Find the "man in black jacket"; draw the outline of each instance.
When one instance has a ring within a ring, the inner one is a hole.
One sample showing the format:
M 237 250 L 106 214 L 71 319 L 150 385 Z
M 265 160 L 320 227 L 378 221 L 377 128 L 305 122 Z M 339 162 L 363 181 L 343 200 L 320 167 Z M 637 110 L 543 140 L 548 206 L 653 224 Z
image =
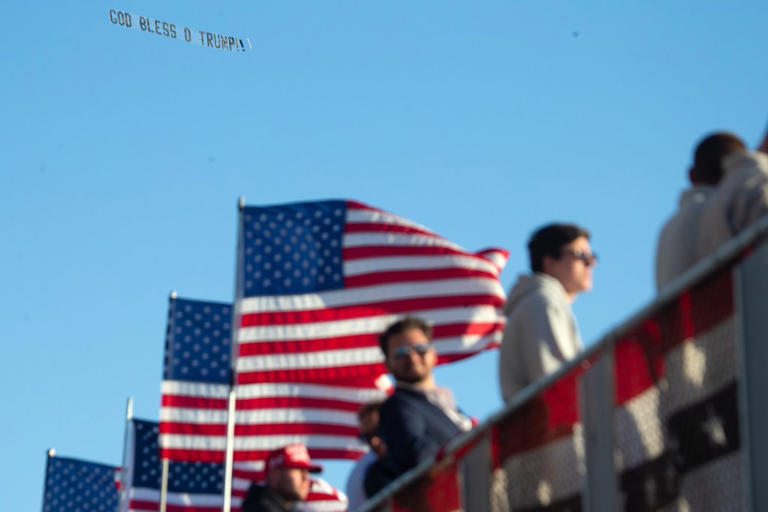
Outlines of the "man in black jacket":
M 266 477 L 265 481 L 266 485 L 252 484 L 242 505 L 242 512 L 289 512 L 297 502 L 306 500 L 311 484 L 308 474 L 322 471 L 321 466 L 311 463 L 306 446 L 296 443 L 271 451 L 265 465 Z
M 432 328 L 420 318 L 408 317 L 394 323 L 380 336 L 379 343 L 385 357 L 385 364 L 396 380 L 396 391 L 381 405 L 379 432 L 387 447 L 387 456 L 400 474 L 436 454 L 444 444 L 459 433 L 472 429 L 473 421 L 458 410 L 450 390 L 438 387 L 435 382 L 432 370 L 437 361 L 437 355 L 431 341 Z

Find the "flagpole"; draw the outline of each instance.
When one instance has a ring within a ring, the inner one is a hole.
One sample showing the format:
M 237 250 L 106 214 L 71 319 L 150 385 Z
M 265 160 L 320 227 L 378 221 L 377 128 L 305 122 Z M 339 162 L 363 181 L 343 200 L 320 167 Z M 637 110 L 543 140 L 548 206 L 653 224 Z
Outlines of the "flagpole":
M 129 489 L 127 480 L 128 472 L 128 461 L 129 453 L 130 429 L 133 416 L 133 397 L 128 397 L 126 404 L 124 438 L 124 446 L 120 474 L 120 484 L 118 506 L 118 511 L 128 510 L 129 507 L 123 506 L 125 501 L 131 498 L 125 495 Z M 131 462 L 131 472 L 133 471 Z
M 169 458 L 164 456 L 161 460 L 161 482 L 160 495 L 159 512 L 166 512 L 169 469 Z M 172 340 L 175 331 L 174 321 L 175 323 L 175 301 L 178 296 L 177 290 L 172 290 L 169 295 L 169 309 L 168 332 L 166 336 L 166 340 Z M 170 348 L 166 343 L 166 359 L 168 356 L 168 351 Z M 165 366 L 168 367 L 167 360 Z
M 235 384 L 237 349 L 237 336 L 240 319 L 240 299 L 242 295 L 241 276 L 243 268 L 242 255 L 243 233 L 243 213 L 245 206 L 245 196 L 240 196 L 238 200 L 237 242 L 236 255 L 235 296 L 233 303 L 230 346 L 231 350 L 230 357 L 230 385 L 228 403 L 224 481 L 222 512 L 230 512 L 231 505 L 232 479 L 234 451 L 235 416 L 236 410 L 236 391 Z
M 168 477 L 169 465 L 169 458 L 163 458 L 162 461 L 161 490 L 160 497 L 159 512 L 166 512 L 167 494 Z
M 47 493 L 48 485 L 48 473 L 49 469 L 50 459 L 55 456 L 55 448 L 49 448 L 46 452 L 46 466 L 45 471 L 44 486 L 42 500 L 41 508 L 42 512 L 45 512 L 45 505 L 46 501 L 45 498 Z

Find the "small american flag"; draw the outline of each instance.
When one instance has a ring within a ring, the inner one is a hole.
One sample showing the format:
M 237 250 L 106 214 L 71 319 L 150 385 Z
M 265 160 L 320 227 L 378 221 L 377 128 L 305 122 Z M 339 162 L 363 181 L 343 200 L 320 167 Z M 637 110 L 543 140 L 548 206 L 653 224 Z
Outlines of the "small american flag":
M 120 470 L 118 467 L 71 458 L 57 457 L 49 454 L 47 461 L 45 484 L 42 511 L 48 512 L 115 512 L 118 502 L 118 494 L 116 480 Z
M 229 383 L 230 327 L 231 305 L 178 298 L 174 296 L 170 299 L 159 428 L 161 457 L 179 461 L 223 462 L 225 448 Z M 327 458 L 354 457 L 362 453 L 366 448 L 357 438 L 358 428 L 355 412 L 364 403 L 385 396 L 380 387 L 389 387 L 388 379 L 380 378 L 378 388 L 375 379 L 359 379 L 355 382 L 345 382 L 326 385 L 299 383 L 272 383 L 238 388 L 236 435 L 269 435 L 273 439 L 292 435 L 284 444 L 292 443 L 298 434 L 316 455 L 319 450 Z M 237 462 L 233 475 L 246 480 L 260 480 L 263 476 L 263 461 L 258 458 L 251 462 Z M 343 447 L 335 451 L 324 449 L 322 444 L 329 434 L 339 436 Z
M 232 308 L 230 304 L 183 299 L 172 296 L 169 303 L 160 416 L 160 444 L 162 457 L 178 460 L 220 462 L 224 459 L 216 449 L 212 454 L 209 446 L 226 437 L 227 407 L 230 380 L 231 324 Z
M 159 511 L 162 468 L 158 447 L 158 423 L 134 418 L 131 422 L 131 456 L 126 473 L 126 493 L 121 510 L 136 511 Z M 219 512 L 223 502 L 224 467 L 223 463 L 169 461 L 168 491 L 166 501 L 166 512 Z M 340 512 L 346 510 L 346 496 L 321 479 L 313 479 L 310 495 L 301 510 L 309 511 Z M 242 500 L 252 482 L 248 480 L 235 478 L 233 482 L 232 510 L 238 510 Z

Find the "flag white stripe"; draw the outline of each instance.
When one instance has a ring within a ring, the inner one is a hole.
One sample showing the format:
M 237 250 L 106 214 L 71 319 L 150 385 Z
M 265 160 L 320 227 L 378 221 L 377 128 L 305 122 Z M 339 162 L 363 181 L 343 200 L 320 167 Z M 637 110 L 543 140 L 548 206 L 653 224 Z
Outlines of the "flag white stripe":
M 495 275 L 499 273 L 499 268 L 492 262 L 475 257 L 456 255 L 428 255 L 420 256 L 413 256 L 370 258 L 348 260 L 343 263 L 343 275 L 348 276 L 355 276 L 375 272 L 406 270 L 440 269 L 457 268 L 486 271 Z
M 258 460 L 254 461 L 238 461 L 234 462 L 234 470 L 244 472 L 258 473 L 264 470 L 265 462 L 264 460 Z
M 398 225 L 416 228 L 426 231 L 431 231 L 422 225 L 387 212 L 374 210 L 368 210 L 352 208 L 348 208 L 346 214 L 346 222 L 357 223 L 374 223 L 388 225 Z
M 254 398 L 272 396 L 297 396 L 315 398 L 326 398 L 330 397 L 339 400 L 364 403 L 383 398 L 385 394 L 384 390 L 392 385 L 385 377 L 382 383 L 376 383 L 381 389 L 357 388 L 308 384 L 285 384 L 281 383 L 271 384 L 244 384 L 237 386 L 237 398 Z
M 164 395 L 195 396 L 215 399 L 228 399 L 229 386 L 224 384 L 212 384 L 208 383 L 168 380 L 164 380 L 161 384 L 161 393 Z
M 302 443 L 310 448 L 319 449 L 347 449 L 355 451 L 366 451 L 366 445 L 356 437 L 350 436 L 336 436 L 312 434 L 280 435 L 236 436 L 234 440 L 234 450 L 268 450 L 284 446 L 293 443 Z M 224 450 L 226 446 L 226 436 L 208 436 L 204 437 L 175 434 L 159 434 L 159 439 L 162 439 L 162 446 L 172 449 L 182 448 L 196 450 Z
M 236 424 L 249 425 L 267 425 L 279 423 L 306 423 L 333 424 L 354 427 L 358 425 L 355 412 L 341 411 L 331 409 L 295 408 L 267 408 L 269 409 L 241 410 L 236 411 L 235 416 Z M 203 412 L 199 409 L 190 409 L 165 407 L 161 412 L 163 421 L 168 422 L 194 424 L 227 424 L 227 411 L 207 411 Z
M 433 235 L 394 233 L 377 233 L 349 233 L 344 235 L 342 240 L 344 248 L 352 248 L 374 246 L 384 246 L 395 247 L 399 246 L 408 247 L 416 246 L 443 247 L 459 251 L 468 252 L 458 245 L 443 238 Z
M 497 266 L 497 273 L 500 274 L 502 270 L 505 266 L 508 259 L 508 254 L 497 251 L 490 251 L 482 254 L 489 259 Z
M 397 314 L 375 316 L 325 322 L 320 322 L 286 325 L 247 327 L 238 330 L 238 339 L 240 343 L 273 341 L 280 342 L 295 340 L 322 339 L 326 338 L 367 334 L 379 334 L 391 323 L 403 315 Z M 420 311 L 418 315 L 434 326 L 439 326 L 445 324 L 468 323 L 484 323 L 499 322 L 503 317 L 498 309 L 492 306 L 476 306 L 471 308 L 461 307 L 433 309 Z
M 258 313 L 302 311 L 335 308 L 380 302 L 422 298 L 474 295 L 487 295 L 504 299 L 506 295 L 499 281 L 489 277 L 474 277 L 470 278 L 444 279 L 431 281 L 376 285 L 354 288 L 336 290 L 320 293 L 299 294 L 286 296 L 260 296 L 243 298 L 241 303 L 241 314 Z
M 288 354 L 248 356 L 239 356 L 236 365 L 239 373 L 266 371 L 277 369 L 330 368 L 340 366 L 348 366 L 358 364 L 372 364 L 383 361 L 383 357 L 380 347 L 369 347 Z M 468 335 L 434 340 L 438 355 L 457 355 L 474 353 L 493 342 L 500 342 L 503 333 L 496 330 L 493 334 L 485 336 L 477 335 Z
M 319 500 L 317 501 L 305 502 L 297 504 L 296 510 L 302 512 L 345 512 L 347 509 L 347 505 L 346 501 L 330 500 Z
M 221 506 L 222 502 L 222 495 L 203 494 L 181 493 L 168 492 L 167 497 L 167 503 L 175 505 L 217 506 Z M 160 496 L 160 491 L 155 489 L 147 488 L 135 487 L 130 490 L 130 496 L 133 500 L 153 502 L 159 502 Z
M 265 384 L 247 384 L 239 385 L 236 390 L 238 399 L 269 397 L 292 397 L 290 396 L 325 398 L 332 397 L 338 400 L 363 403 L 382 398 L 384 394 L 383 390 L 389 387 L 389 383 L 385 378 L 381 385 L 381 390 L 366 388 L 361 388 L 307 384 L 275 383 Z M 183 396 L 209 398 L 228 398 L 228 386 L 220 385 L 223 394 L 209 392 L 211 385 L 196 382 L 176 381 L 162 381 L 162 394 L 166 396 Z M 165 408 L 174 406 L 163 406 Z
M 280 369 L 319 368 L 324 368 L 362 364 L 372 364 L 382 362 L 383 358 L 381 349 L 377 346 L 346 349 L 311 352 L 304 352 L 296 354 L 285 354 L 250 356 L 243 356 L 239 357 L 236 364 L 238 372 L 264 371 Z

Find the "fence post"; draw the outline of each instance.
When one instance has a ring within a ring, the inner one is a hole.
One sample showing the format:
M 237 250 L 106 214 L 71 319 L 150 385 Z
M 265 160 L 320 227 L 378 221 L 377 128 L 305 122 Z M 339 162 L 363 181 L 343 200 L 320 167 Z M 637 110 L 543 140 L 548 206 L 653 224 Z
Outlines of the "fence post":
M 581 377 L 580 391 L 583 428 L 586 471 L 583 496 L 583 507 L 585 511 L 603 511 L 616 510 L 617 490 L 617 480 L 614 465 L 614 380 L 613 345 L 611 344 Z
M 491 511 L 490 495 L 491 491 L 491 465 L 490 456 L 491 450 L 489 433 L 485 432 L 481 439 L 462 459 L 460 465 L 460 471 L 462 484 L 462 500 L 463 510 L 471 512 L 478 511 Z
M 768 243 L 763 242 L 735 268 L 735 296 L 738 319 L 737 337 L 740 355 L 739 368 L 739 392 L 741 449 L 747 510 L 758 511 L 768 510 L 768 487 L 764 484 L 768 469 L 768 438 L 765 434 L 768 430 L 768 410 L 765 406 L 765 391 L 768 387 L 768 315 L 766 311 L 766 298 L 768 298 Z

